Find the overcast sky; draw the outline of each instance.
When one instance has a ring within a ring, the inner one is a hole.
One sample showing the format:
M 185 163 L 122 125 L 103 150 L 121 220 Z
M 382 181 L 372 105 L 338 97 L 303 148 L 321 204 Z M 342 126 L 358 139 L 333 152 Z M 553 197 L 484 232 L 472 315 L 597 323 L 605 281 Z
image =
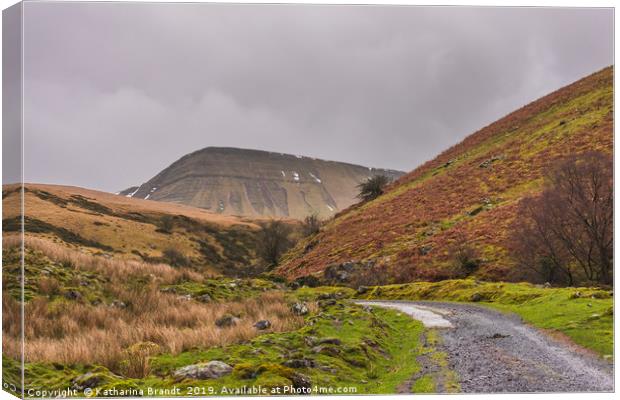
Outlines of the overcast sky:
M 540 96 L 613 63 L 613 12 L 609 9 L 454 8 L 252 5 L 77 3 L 34 3 L 25 3 L 25 87 L 26 181 L 77 185 L 111 192 L 144 182 L 184 154 L 208 146 L 228 146 L 269 150 L 409 171 L 476 130 Z

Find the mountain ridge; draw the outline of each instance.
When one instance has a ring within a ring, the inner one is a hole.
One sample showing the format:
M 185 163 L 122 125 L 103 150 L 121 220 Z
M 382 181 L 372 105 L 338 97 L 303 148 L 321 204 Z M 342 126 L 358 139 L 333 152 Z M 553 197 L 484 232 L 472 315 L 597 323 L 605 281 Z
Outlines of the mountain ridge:
M 308 215 L 315 214 L 322 218 L 328 218 L 356 201 L 357 185 L 371 176 L 381 174 L 393 179 L 405 174 L 400 171 L 361 166 L 356 164 L 326 160 L 311 157 L 259 150 L 228 147 L 206 147 L 185 155 L 141 185 L 122 190 L 119 194 L 131 197 L 185 204 L 225 214 L 255 217 L 288 217 L 302 219 Z

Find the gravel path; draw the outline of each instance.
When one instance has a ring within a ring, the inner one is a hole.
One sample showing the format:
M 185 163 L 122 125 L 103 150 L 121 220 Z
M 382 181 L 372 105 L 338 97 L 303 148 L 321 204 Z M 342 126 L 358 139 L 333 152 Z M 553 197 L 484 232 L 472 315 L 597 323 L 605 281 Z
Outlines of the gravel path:
M 462 392 L 472 393 L 491 392 L 602 392 L 613 391 L 614 386 L 612 365 L 571 345 L 558 341 L 523 323 L 518 316 L 505 314 L 483 307 L 467 304 L 430 302 L 382 301 L 358 302 L 368 305 L 395 308 L 421 321 L 429 328 L 438 329 L 443 339 L 439 349 L 447 353 L 450 368 L 458 373 Z

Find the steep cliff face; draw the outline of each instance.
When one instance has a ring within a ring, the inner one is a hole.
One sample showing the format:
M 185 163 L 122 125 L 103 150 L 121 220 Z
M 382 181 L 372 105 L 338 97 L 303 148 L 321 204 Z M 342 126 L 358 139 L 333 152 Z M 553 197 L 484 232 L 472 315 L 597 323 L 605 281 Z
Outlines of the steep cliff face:
M 518 205 L 523 198 L 541 192 L 545 172 L 560 158 L 593 150 L 608 153 L 613 152 L 613 69 L 609 67 L 546 96 L 514 112 L 477 132 L 400 179 L 389 187 L 384 195 L 371 202 L 343 211 L 317 235 L 301 242 L 286 258 L 277 271 L 291 279 L 312 274 L 320 277 L 328 266 L 357 261 L 361 264 L 384 264 L 398 271 L 410 268 L 412 277 L 418 279 L 439 279 L 453 276 L 449 254 L 450 246 L 465 239 L 467 245 L 475 249 L 484 262 L 477 274 L 486 279 L 521 279 L 509 254 L 509 239 L 512 223 L 518 216 Z
M 356 202 L 357 185 L 372 175 L 383 174 L 395 179 L 405 174 L 399 171 L 377 169 L 339 162 L 321 160 L 307 157 L 262 151 L 231 148 L 209 147 L 184 156 L 141 186 L 127 189 L 119 194 L 144 199 L 180 203 L 230 215 L 302 218 L 311 214 L 317 214 L 324 219 Z

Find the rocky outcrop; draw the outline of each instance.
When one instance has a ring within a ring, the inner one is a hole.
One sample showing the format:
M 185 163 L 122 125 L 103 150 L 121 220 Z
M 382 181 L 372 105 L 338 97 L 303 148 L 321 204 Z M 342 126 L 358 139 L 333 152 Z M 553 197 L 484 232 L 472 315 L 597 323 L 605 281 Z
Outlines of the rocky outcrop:
M 176 370 L 173 375 L 177 378 L 184 379 L 186 378 L 198 380 L 219 378 L 232 372 L 232 367 L 224 362 L 218 361 L 209 361 L 209 362 L 191 365 L 186 366 Z

